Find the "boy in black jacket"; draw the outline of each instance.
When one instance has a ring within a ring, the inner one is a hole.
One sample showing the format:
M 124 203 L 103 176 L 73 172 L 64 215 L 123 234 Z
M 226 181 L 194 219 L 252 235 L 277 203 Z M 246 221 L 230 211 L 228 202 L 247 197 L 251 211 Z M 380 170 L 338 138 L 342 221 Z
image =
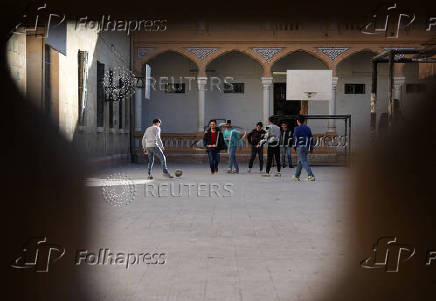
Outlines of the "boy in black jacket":
M 226 147 L 222 132 L 221 132 L 219 127 L 216 124 L 216 120 L 210 120 L 209 124 L 209 128 L 207 130 L 204 134 L 203 139 L 203 144 L 206 149 L 208 154 L 210 167 L 212 175 L 218 172 L 218 166 L 220 159 L 220 151 Z
M 251 157 L 249 163 L 249 167 L 248 172 L 250 173 L 253 166 L 253 164 L 257 154 L 258 154 L 259 158 L 259 164 L 260 170 L 262 173 L 263 167 L 263 147 L 257 147 L 260 142 L 263 138 L 266 132 L 263 128 L 263 124 L 262 122 L 258 122 L 255 129 L 254 129 L 248 134 L 247 138 L 251 146 Z
M 282 122 L 281 125 L 280 146 L 282 154 L 281 159 L 283 165 L 282 166 L 284 169 L 286 166 L 286 158 L 287 158 L 289 166 L 289 168 L 292 168 L 291 147 L 292 143 L 291 143 L 293 135 L 293 134 L 290 128 L 289 130 L 288 123 L 286 122 Z

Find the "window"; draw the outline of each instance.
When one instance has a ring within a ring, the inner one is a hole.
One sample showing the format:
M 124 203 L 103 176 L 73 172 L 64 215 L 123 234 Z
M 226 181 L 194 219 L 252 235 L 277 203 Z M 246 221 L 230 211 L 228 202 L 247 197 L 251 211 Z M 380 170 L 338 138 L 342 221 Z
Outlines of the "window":
M 365 94 L 365 84 L 345 84 L 344 93 L 347 94 Z
M 113 128 L 114 124 L 114 115 L 113 104 L 114 100 L 112 94 L 110 94 L 108 99 L 109 103 L 109 127 L 112 128 Z M 109 85 L 112 86 L 113 84 L 113 70 L 110 70 L 109 73 Z
M 88 74 L 88 52 L 79 50 L 78 53 L 78 92 L 79 98 L 78 96 L 79 118 L 79 125 L 84 127 L 85 123 L 85 114 L 87 95 L 87 86 L 86 86 Z
M 424 84 L 410 83 L 412 84 L 406 84 L 406 93 L 422 93 L 426 91 L 426 85 Z
M 244 83 L 224 83 L 224 93 L 244 93 Z
M 97 127 L 104 127 L 104 106 L 105 94 L 104 87 L 103 83 L 105 66 L 104 64 L 97 61 Z
M 113 101 L 110 101 L 109 104 L 109 127 L 112 128 L 113 128 L 114 124 L 114 114 L 113 105 Z
M 123 127 L 123 100 L 120 100 L 119 103 L 119 111 L 118 109 L 119 117 L 119 129 L 122 129 Z
M 165 93 L 185 93 L 185 83 L 169 83 L 165 85 Z

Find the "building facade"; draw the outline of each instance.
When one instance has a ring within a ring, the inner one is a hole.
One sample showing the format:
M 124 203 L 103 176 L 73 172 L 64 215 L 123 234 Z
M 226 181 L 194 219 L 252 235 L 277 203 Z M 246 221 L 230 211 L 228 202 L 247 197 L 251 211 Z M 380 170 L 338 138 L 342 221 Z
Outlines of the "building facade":
M 126 98 L 120 101 L 108 101 L 103 88 L 103 82 L 104 74 L 115 68 L 121 68 L 130 69 L 130 37 L 120 32 L 98 32 L 94 29 L 76 28 L 75 22 L 68 22 L 63 30 L 56 38 L 61 41 L 63 37 L 66 42 L 57 49 L 52 45 L 48 44 L 47 35 L 44 28 L 39 28 L 37 32 L 17 33 L 13 34 L 8 43 L 8 59 L 11 75 L 15 80 L 20 91 L 32 101 L 36 108 L 47 114 L 65 138 L 79 147 L 87 159 L 94 163 L 128 159 L 130 155 L 130 98 Z
M 136 131 L 142 131 L 152 118 L 159 116 L 164 120 L 163 133 L 201 133 L 210 118 L 230 119 L 243 128 L 250 129 L 259 121 L 266 121 L 269 116 L 275 114 L 321 114 L 325 115 L 352 114 L 353 142 L 364 141 L 368 138 L 370 124 L 371 60 L 375 55 L 392 48 L 421 49 L 428 46 L 435 33 L 419 29 L 400 31 L 398 37 L 388 37 L 383 33 L 363 34 L 358 25 L 328 26 L 312 24 L 298 24 L 286 27 L 263 24 L 227 27 L 211 23 L 177 25 L 172 28 L 170 23 L 166 32 L 155 34 L 136 32 L 133 38 L 132 56 L 135 73 L 144 76 L 145 64 L 151 68 L 152 86 L 149 99 L 141 98 L 144 94 L 137 93 L 136 106 Z M 332 88 L 332 98 L 328 101 L 283 101 L 286 88 L 286 70 L 331 70 L 333 75 Z M 394 86 L 395 98 L 399 99 L 401 109 L 406 109 L 420 93 L 420 63 L 408 64 L 395 64 Z M 377 112 L 380 116 L 387 112 L 388 78 L 388 65 L 384 64 L 379 67 L 377 103 Z M 316 133 L 340 133 L 344 131 L 344 125 L 338 121 L 309 121 Z M 236 85 L 237 91 L 226 92 L 224 82 L 226 78 Z M 176 87 L 182 87 L 180 93 L 169 93 L 165 87 L 172 86 L 174 81 Z M 221 90 L 216 88 L 217 81 L 221 84 Z

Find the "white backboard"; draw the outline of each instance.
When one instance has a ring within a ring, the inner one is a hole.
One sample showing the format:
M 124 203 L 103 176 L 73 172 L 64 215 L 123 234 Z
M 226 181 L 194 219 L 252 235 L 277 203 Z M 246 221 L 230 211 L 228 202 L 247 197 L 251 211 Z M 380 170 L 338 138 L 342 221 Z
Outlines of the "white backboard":
M 286 100 L 299 100 L 322 101 L 329 101 L 332 96 L 332 70 L 287 70 L 287 79 Z

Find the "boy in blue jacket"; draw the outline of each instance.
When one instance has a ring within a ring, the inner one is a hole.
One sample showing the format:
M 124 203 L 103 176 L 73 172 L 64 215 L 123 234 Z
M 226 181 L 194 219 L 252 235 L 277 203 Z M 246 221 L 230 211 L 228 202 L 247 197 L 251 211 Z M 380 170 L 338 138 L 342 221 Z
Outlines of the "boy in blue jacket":
M 231 121 L 232 120 L 226 120 L 226 125 L 225 123 L 226 128 L 223 134 L 225 143 L 226 143 L 229 153 L 229 168 L 227 172 L 230 173 L 234 173 L 238 174 L 239 172 L 239 167 L 236 158 L 236 150 L 239 145 L 240 148 L 242 144 L 241 142 L 239 133 L 236 129 L 232 128 Z M 233 167 L 235 168 L 233 171 Z
M 315 181 L 315 177 L 312 172 L 311 168 L 307 159 L 308 152 L 313 153 L 313 136 L 310 128 L 304 124 L 304 117 L 300 115 L 297 118 L 297 126 L 294 130 L 294 141 L 293 146 L 297 153 L 298 157 L 298 162 L 295 174 L 291 179 L 298 181 L 300 180 L 301 171 L 303 167 L 306 169 L 308 176 L 306 180 L 311 181 Z

